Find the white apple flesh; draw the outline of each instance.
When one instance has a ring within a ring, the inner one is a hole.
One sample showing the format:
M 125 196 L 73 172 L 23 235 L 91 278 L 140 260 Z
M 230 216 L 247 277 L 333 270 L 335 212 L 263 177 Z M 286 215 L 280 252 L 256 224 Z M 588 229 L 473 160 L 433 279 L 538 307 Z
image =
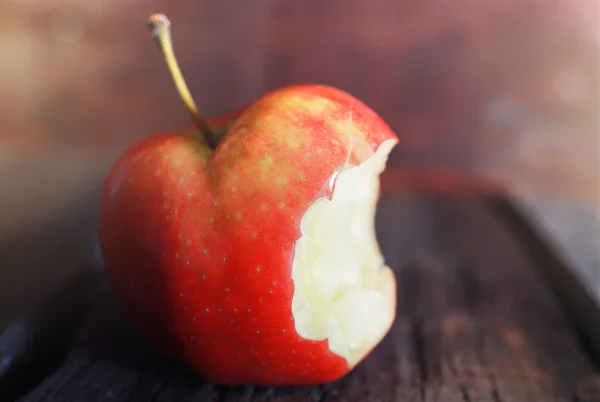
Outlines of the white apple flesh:
M 349 366 L 353 367 L 381 341 L 390 328 L 395 318 L 396 302 L 395 278 L 391 269 L 386 266 L 377 241 L 375 226 L 375 217 L 380 185 L 379 176 L 385 169 L 389 153 L 396 144 L 397 140 L 385 140 L 368 160 L 358 166 L 350 166 L 341 171 L 335 179 L 335 186 L 331 199 L 323 198 L 312 204 L 303 217 L 301 225 L 302 235 L 296 244 L 291 276 L 295 287 L 292 303 L 292 310 L 298 335 L 310 340 L 328 340 L 329 350 L 347 360 Z

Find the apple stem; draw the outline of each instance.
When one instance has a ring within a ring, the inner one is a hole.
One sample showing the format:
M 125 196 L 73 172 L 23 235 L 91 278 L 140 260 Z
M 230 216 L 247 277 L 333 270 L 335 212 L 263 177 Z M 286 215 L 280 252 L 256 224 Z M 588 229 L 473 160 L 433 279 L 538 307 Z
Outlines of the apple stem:
M 176 88 L 182 100 L 189 112 L 196 125 L 210 147 L 215 149 L 216 145 L 215 135 L 204 118 L 199 113 L 196 105 L 190 93 L 177 62 L 173 49 L 170 27 L 171 24 L 168 18 L 163 14 L 154 14 L 149 19 L 148 24 L 153 36 L 161 51 L 167 64 Z

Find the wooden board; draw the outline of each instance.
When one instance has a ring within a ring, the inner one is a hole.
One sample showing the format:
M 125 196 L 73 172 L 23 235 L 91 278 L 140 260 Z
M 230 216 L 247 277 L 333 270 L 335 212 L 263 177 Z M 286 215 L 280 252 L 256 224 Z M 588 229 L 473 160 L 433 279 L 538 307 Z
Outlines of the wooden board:
M 518 243 L 501 215 L 479 200 L 426 196 L 383 196 L 377 218 L 380 242 L 388 263 L 396 270 L 399 294 L 398 317 L 389 335 L 357 369 L 337 382 L 313 388 L 220 387 L 206 383 L 173 362 L 162 357 L 131 328 L 106 284 L 100 287 L 66 358 L 35 387 L 17 400 L 24 402 L 47 401 L 343 401 L 524 401 L 600 401 L 600 373 L 581 344 L 562 306 L 540 279 L 522 243 Z

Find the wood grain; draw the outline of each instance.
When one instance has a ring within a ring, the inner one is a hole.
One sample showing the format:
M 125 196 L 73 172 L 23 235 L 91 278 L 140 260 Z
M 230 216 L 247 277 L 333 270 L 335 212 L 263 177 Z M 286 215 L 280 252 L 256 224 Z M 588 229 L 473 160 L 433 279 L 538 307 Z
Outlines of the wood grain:
M 356 370 L 337 382 L 313 388 L 220 387 L 207 384 L 175 363 L 164 358 L 150 346 L 131 328 L 108 288 L 98 297 L 67 359 L 36 388 L 18 400 L 22 402 L 47 401 L 291 401 L 522 401 L 597 401 L 600 397 L 600 373 L 580 344 L 561 305 L 539 279 L 530 259 L 497 213 L 479 200 L 467 198 L 397 195 L 383 197 L 377 218 L 380 241 L 385 257 L 397 274 L 399 298 L 397 319 L 388 336 Z

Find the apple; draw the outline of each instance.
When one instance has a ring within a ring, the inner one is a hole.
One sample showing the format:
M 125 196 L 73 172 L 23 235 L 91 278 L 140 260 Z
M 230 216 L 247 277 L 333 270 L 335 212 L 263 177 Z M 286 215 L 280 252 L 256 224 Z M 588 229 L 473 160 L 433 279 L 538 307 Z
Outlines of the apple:
M 199 114 L 182 77 L 173 54 L 168 19 L 160 13 L 150 18 L 150 25 L 178 89 L 196 124 L 172 133 L 155 134 L 136 143 L 119 158 L 106 179 L 100 207 L 100 234 L 102 251 L 112 285 L 131 319 L 147 338 L 207 380 L 221 384 L 290 385 L 316 385 L 342 378 L 367 356 L 388 332 L 396 315 L 396 285 L 393 271 L 385 264 L 376 237 L 374 221 L 380 190 L 379 177 L 398 138 L 386 123 L 370 108 L 344 91 L 321 85 L 294 85 L 269 92 L 240 110 L 215 120 L 205 120 Z

